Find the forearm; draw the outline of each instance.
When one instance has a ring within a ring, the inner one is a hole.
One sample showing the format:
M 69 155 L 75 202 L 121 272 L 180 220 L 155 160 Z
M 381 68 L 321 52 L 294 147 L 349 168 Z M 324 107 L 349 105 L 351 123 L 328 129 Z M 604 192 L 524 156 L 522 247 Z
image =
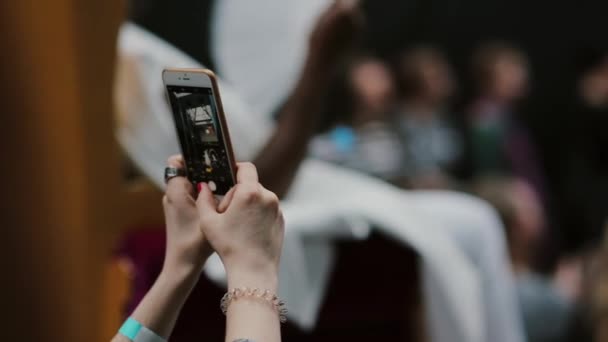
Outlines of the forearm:
M 226 342 L 232 342 L 242 339 L 248 339 L 258 342 L 277 342 L 281 341 L 279 314 L 271 303 L 259 298 L 251 297 L 243 297 L 232 301 L 228 307 L 226 315 Z M 235 274 L 228 275 L 228 289 L 247 287 L 251 289 L 257 288 L 261 291 L 269 290 L 272 293 L 276 294 L 278 290 L 278 280 L 276 271 L 258 272 L 251 276 Z
M 111 341 L 112 342 L 132 342 L 129 339 L 124 336 L 120 334 L 116 334 Z
M 194 270 L 174 269 L 164 268 L 156 281 L 132 314 L 131 317 L 158 335 L 167 339 L 170 335 L 172 331 L 180 311 L 187 298 L 198 279 L 199 270 Z M 130 340 L 119 334 L 117 334 L 111 342 L 127 342 Z
M 306 157 L 309 142 L 316 132 L 321 121 L 323 99 L 327 92 L 327 87 L 329 76 L 317 62 L 308 62 L 303 72 L 299 83 L 291 96 L 283 107 L 280 113 L 277 127 L 274 134 L 260 154 L 256 158 L 254 162 L 258 170 L 261 182 L 265 187 L 274 192 L 280 197 L 285 196 L 302 161 Z

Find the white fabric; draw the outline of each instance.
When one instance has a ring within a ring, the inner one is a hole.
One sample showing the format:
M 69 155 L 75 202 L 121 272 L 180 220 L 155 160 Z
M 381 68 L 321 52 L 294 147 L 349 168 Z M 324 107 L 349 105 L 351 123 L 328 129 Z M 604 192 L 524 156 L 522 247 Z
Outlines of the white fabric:
M 253 1 L 233 0 L 214 1 L 211 30 L 211 52 L 218 72 L 233 88 L 250 107 L 253 112 L 270 114 L 291 91 L 297 80 L 306 54 L 308 35 L 318 15 L 330 4 L 332 0 L 257 0 Z
M 521 329 L 505 253 L 504 238 L 494 213 L 481 202 L 465 195 L 443 192 L 405 192 L 370 177 L 315 160 L 305 160 L 283 205 L 286 222 L 286 236 L 280 274 L 280 294 L 289 304 L 289 318 L 306 330 L 313 327 L 324 295 L 333 262 L 333 251 L 331 240 L 337 237 L 365 238 L 371 225 L 416 250 L 422 258 L 424 290 L 430 333 L 433 341 L 482 341 L 515 342 L 522 341 Z M 167 156 L 179 151 L 169 108 L 165 98 L 160 75 L 163 67 L 201 67 L 195 61 L 160 39 L 131 24 L 125 24 L 120 32 L 116 100 L 120 117 L 117 135 L 122 146 L 146 175 L 162 187 L 162 173 Z M 269 113 L 252 110 L 225 84 L 219 84 L 237 160 L 250 160 L 259 152 L 275 127 Z M 219 259 L 213 258 L 206 266 L 207 275 L 220 282 L 225 278 Z M 387 267 L 398 267 L 399 260 L 387 260 Z

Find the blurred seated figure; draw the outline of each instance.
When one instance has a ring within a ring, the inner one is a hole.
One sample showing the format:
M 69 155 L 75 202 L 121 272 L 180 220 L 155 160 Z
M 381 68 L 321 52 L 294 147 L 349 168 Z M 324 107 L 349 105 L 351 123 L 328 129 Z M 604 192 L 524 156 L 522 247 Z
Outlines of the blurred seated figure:
M 485 176 L 475 182 L 473 186 L 474 193 L 487 201 L 496 208 L 504 224 L 511 258 L 511 262 L 516 273 L 529 272 L 532 267 L 531 254 L 545 227 L 545 217 L 538 196 L 528 183 L 519 179 L 503 176 Z
M 473 74 L 477 87 L 477 94 L 469 113 L 468 124 L 470 130 L 472 171 L 474 176 L 495 173 L 511 174 L 528 182 L 544 201 L 545 194 L 544 186 L 545 182 L 535 144 L 526 128 L 520 120 L 517 110 L 518 102 L 524 98 L 527 92 L 529 75 L 527 58 L 522 51 L 502 43 L 491 43 L 480 47 L 473 57 Z
M 586 271 L 585 284 L 585 294 L 583 299 L 588 311 L 584 317 L 589 321 L 590 332 L 591 338 L 587 336 L 583 337 L 594 341 L 601 342 L 608 341 L 608 306 L 608 221 L 605 222 L 603 232 L 603 240 L 598 249 L 590 258 L 590 261 Z
M 350 103 L 345 114 L 351 121 L 347 124 L 338 126 L 328 134 L 314 140 L 311 149 L 313 155 L 381 178 L 404 188 L 445 188 L 450 186 L 450 168 L 456 164 L 462 152 L 461 136 L 451 123 L 445 110 L 446 103 L 452 93 L 453 83 L 447 63 L 437 50 L 429 48 L 416 48 L 405 54 L 400 61 L 398 78 L 401 82 L 400 102 L 396 102 L 396 87 L 386 66 L 380 61 L 371 59 L 359 61 L 350 68 L 346 84 L 347 99 Z
M 567 142 L 561 149 L 563 153 L 561 168 L 555 171 L 560 175 L 560 184 L 562 188 L 563 207 L 561 217 L 567 228 L 566 234 L 571 250 L 596 245 L 601 236 L 608 213 L 608 135 L 606 131 L 608 124 L 608 50 L 585 48 L 578 52 L 577 65 L 578 73 L 573 94 L 575 98 L 569 112 L 569 116 L 565 123 L 569 134 Z
M 454 91 L 454 83 L 450 68 L 444 57 L 438 50 L 427 47 L 419 47 L 406 52 L 399 61 L 398 68 L 398 77 L 401 85 L 400 100 L 396 122 L 396 126 L 402 141 L 404 149 L 405 166 L 403 170 L 406 186 L 417 188 L 450 188 L 452 183 L 450 172 L 462 155 L 463 149 L 462 135 L 455 129 L 449 111 L 448 102 Z
M 559 284 L 560 279 L 552 279 L 536 273 L 532 268 L 531 256 L 537 246 L 545 225 L 545 217 L 541 203 L 535 191 L 524 181 L 519 179 L 501 176 L 486 176 L 476 182 L 473 188 L 475 193 L 493 205 L 498 211 L 505 226 L 509 247 L 512 265 L 516 275 L 516 284 L 527 337 L 529 342 L 564 341 L 574 310 L 573 298 Z
M 336 239 L 365 239 L 372 228 L 414 250 L 420 257 L 427 329 L 432 341 L 467 342 L 523 342 L 520 317 L 517 309 L 512 277 L 508 263 L 503 231 L 495 212 L 483 201 L 468 195 L 444 191 L 405 191 L 365 174 L 308 157 L 308 144 L 324 118 L 321 108 L 330 78 L 352 46 L 360 15 L 352 0 L 327 3 L 326 9 L 301 39 L 305 56 L 291 92 L 277 111 L 256 111 L 230 83 L 220 83 L 222 98 L 237 160 L 253 160 L 259 172 L 260 183 L 281 197 L 286 223 L 284 248 L 281 258 L 279 293 L 290 303 L 289 319 L 305 330 L 313 327 L 326 289 L 334 259 L 333 246 Z M 127 23 L 121 29 L 118 45 L 119 54 L 116 93 L 117 107 L 123 114 L 117 136 L 123 147 L 148 176 L 162 186 L 158 171 L 164 164 L 164 156 L 176 153 L 179 149 L 160 76 L 164 67 L 202 67 L 202 59 L 186 55 L 187 47 L 176 48 L 177 43 L 199 47 L 201 22 L 186 22 L 176 13 L 162 10 L 166 7 L 179 6 L 188 13 L 198 10 L 198 1 L 141 0 L 145 3 L 137 24 Z M 221 284 L 226 279 L 219 260 L 211 258 L 204 269 L 211 278 Z M 297 4 L 304 6 L 310 2 L 287 2 L 273 1 L 272 11 L 286 10 Z M 165 25 L 147 25 L 146 16 L 161 18 Z M 387 267 L 403 267 L 398 260 L 386 260 Z M 272 20 L 266 20 L 264 28 L 272 27 Z M 265 54 L 265 58 L 277 59 L 281 56 Z M 232 25 L 245 24 L 244 17 Z M 172 26 L 173 21 L 187 27 Z M 179 31 L 175 36 L 167 33 L 175 30 Z M 261 11 L 256 16 L 272 13 Z M 215 4 L 228 4 L 227 0 Z
M 347 73 L 344 86 L 346 104 L 342 110 L 347 112 L 342 115 L 348 122 L 336 126 L 329 132 L 313 139 L 310 145 L 310 152 L 312 156 L 347 167 L 352 168 L 388 181 L 397 183 L 401 177 L 404 166 L 403 149 L 398 135 L 392 124 L 392 114 L 394 110 L 394 84 L 388 68 L 382 61 L 371 58 L 362 58 L 351 65 Z

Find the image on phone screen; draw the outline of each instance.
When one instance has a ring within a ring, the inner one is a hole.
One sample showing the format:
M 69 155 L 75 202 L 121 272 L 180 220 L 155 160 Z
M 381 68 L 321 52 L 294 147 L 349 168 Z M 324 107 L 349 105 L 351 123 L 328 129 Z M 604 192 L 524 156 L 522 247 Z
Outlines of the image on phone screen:
M 179 140 L 186 165 L 186 172 L 189 179 L 195 186 L 201 182 L 208 183 L 213 192 L 222 196 L 235 184 L 230 168 L 229 158 L 224 142 L 222 129 L 217 112 L 217 107 L 211 88 L 178 86 L 167 86 L 168 95 L 175 121 Z

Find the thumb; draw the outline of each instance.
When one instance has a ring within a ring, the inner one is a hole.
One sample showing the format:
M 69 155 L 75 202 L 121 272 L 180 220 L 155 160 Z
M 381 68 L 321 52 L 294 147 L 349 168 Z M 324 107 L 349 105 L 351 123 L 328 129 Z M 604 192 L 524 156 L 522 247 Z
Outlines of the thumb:
M 206 183 L 202 182 L 198 184 L 198 191 L 199 189 L 198 197 L 196 201 L 196 205 L 201 219 L 207 220 L 214 216 L 218 215 L 216 201 L 211 191 Z

